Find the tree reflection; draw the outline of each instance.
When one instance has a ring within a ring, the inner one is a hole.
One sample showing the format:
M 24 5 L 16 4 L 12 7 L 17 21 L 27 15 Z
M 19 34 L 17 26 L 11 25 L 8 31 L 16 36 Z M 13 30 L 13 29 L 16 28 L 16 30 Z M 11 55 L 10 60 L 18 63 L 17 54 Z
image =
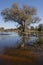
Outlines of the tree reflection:
M 20 49 L 21 47 L 24 48 L 25 47 L 27 42 L 28 42 L 29 38 L 28 34 L 22 33 L 20 33 L 20 35 L 22 38 L 22 42 L 20 44 Z

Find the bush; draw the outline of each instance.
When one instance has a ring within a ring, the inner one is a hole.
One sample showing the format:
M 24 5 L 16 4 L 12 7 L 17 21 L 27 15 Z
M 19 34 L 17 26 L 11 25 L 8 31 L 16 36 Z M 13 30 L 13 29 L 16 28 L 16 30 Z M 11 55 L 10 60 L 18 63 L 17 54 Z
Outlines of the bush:
M 41 37 L 33 44 L 41 46 L 39 45 L 43 44 L 43 37 Z

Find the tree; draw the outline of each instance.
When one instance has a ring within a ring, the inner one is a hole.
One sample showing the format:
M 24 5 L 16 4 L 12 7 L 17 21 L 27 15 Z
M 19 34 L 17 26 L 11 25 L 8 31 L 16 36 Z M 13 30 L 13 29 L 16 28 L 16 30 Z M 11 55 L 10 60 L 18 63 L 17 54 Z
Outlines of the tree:
M 10 21 L 8 20 L 13 21 L 19 23 L 22 29 L 22 32 L 25 32 L 25 26 L 30 25 L 28 24 L 34 23 L 40 21 L 40 19 L 37 15 L 37 11 L 34 7 L 30 7 L 26 5 L 22 5 L 24 6 L 20 8 L 17 3 L 14 3 L 11 8 L 7 8 L 2 11 L 1 13 L 3 17 L 5 20 L 6 21 Z
M 43 34 L 41 32 L 43 29 L 43 25 L 41 24 L 39 24 L 38 29 L 39 33 L 39 38 L 42 36 L 40 34 Z
M 31 30 L 34 30 L 35 29 L 34 26 L 31 26 Z
M 43 24 L 39 24 L 38 29 L 38 31 L 42 31 L 43 29 Z

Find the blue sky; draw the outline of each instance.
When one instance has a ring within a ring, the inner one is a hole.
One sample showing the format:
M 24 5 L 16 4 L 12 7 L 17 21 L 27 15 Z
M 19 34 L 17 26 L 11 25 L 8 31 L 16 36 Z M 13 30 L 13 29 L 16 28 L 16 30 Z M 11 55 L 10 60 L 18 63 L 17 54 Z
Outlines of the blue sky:
M 0 13 L 3 9 L 11 7 L 11 5 L 15 2 L 17 2 L 18 3 L 20 7 L 24 4 L 27 4 L 28 6 L 32 6 L 36 8 L 38 12 L 37 12 L 39 17 L 42 19 L 40 22 L 41 23 L 43 23 L 43 4 L 43 0 L 0 0 Z M 8 22 L 6 24 L 1 16 L 0 14 L 0 27 L 11 28 L 13 28 L 17 26 L 17 22 L 16 24 L 11 22 Z M 36 25 L 36 24 L 34 25 L 35 27 Z M 39 24 L 37 24 L 37 25 L 38 25 Z

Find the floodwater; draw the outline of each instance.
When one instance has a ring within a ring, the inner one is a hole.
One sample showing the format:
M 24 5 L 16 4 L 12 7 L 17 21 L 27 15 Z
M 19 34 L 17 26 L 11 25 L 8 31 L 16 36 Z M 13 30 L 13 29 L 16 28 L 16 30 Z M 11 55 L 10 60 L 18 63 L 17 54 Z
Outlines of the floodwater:
M 1 33 L 0 34 L 0 51 L 5 48 L 8 47 L 17 47 L 20 43 L 21 41 L 22 43 L 22 35 L 21 37 L 18 33 L 14 32 L 9 32 L 3 33 L 5 32 Z M 37 38 L 36 36 L 30 36 L 29 38 L 28 36 L 28 41 L 26 43 L 30 44 L 34 44 L 32 43 L 35 42 Z

